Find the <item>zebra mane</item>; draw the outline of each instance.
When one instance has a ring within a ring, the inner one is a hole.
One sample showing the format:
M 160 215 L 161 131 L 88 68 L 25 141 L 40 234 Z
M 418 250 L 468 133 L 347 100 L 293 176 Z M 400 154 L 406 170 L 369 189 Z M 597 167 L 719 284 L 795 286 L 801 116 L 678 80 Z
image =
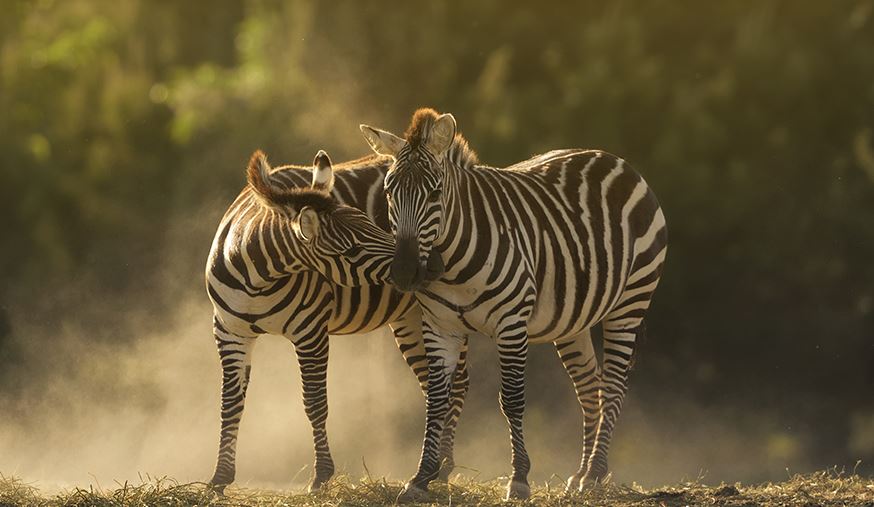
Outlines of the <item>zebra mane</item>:
M 338 207 L 337 201 L 328 193 L 320 189 L 309 187 L 286 187 L 277 181 L 267 161 L 266 156 L 262 151 L 256 150 L 250 159 L 247 169 L 247 181 L 256 195 L 269 206 L 286 206 L 298 210 L 308 206 L 312 208 L 317 212 L 332 211 Z
M 354 170 L 383 165 L 387 166 L 391 164 L 391 157 L 372 153 L 353 160 L 331 164 L 334 171 L 343 170 Z M 273 174 L 290 170 L 299 170 L 312 171 L 312 166 L 308 165 L 287 164 L 273 168 Z
M 416 149 L 424 143 L 428 138 L 431 128 L 439 115 L 434 109 L 428 108 L 420 108 L 414 114 L 409 126 L 404 134 L 404 138 L 411 148 Z M 447 158 L 453 163 L 459 167 L 466 169 L 479 163 L 478 157 L 474 151 L 470 148 L 467 141 L 460 133 L 456 133 L 453 141 L 447 153 Z
M 478 157 L 478 156 L 473 149 L 470 148 L 468 142 L 460 133 L 456 134 L 452 144 L 447 153 L 447 159 L 457 166 L 463 169 L 468 169 L 480 163 Z
M 256 190 L 260 195 L 270 201 L 271 204 L 291 207 L 296 210 L 300 210 L 304 207 L 309 207 L 318 213 L 334 211 L 339 205 L 335 198 L 328 193 L 318 189 L 310 188 L 289 188 L 274 192 L 268 196 L 262 194 Z
M 411 122 L 404 135 L 406 142 L 414 149 L 418 148 L 421 144 L 427 140 L 434 122 L 438 118 L 439 114 L 432 108 L 421 108 L 416 110 L 412 118 Z
M 391 164 L 391 157 L 373 153 L 348 161 L 333 164 L 333 170 L 353 170 L 363 168 L 369 168 L 375 166 L 383 165 L 387 166 Z

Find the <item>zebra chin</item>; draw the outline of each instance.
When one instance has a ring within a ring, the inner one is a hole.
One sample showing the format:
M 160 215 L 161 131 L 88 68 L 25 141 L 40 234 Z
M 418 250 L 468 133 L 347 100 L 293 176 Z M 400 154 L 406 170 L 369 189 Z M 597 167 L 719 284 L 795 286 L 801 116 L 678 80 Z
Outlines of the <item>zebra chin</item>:
M 441 278 L 445 271 L 445 266 L 442 257 L 436 248 L 432 248 L 429 255 L 425 269 L 425 280 L 429 282 L 437 280 Z
M 399 247 L 391 267 L 390 282 L 403 292 L 414 292 L 423 288 L 430 282 L 440 279 L 445 270 L 443 261 L 436 249 L 432 249 L 426 262 L 421 262 L 415 250 L 408 248 L 406 253 Z
M 400 262 L 396 259 L 392 264 L 391 272 L 389 280 L 396 288 L 402 292 L 414 292 L 423 288 L 427 282 L 425 276 L 426 272 L 424 268 L 420 266 L 418 262 L 414 261 L 411 266 L 405 266 L 403 262 Z

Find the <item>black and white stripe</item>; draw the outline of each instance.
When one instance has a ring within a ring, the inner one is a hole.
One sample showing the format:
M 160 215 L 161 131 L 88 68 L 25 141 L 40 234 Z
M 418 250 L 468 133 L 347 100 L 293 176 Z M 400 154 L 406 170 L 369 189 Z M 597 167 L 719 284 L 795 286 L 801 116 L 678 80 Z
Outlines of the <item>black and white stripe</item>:
M 437 473 L 439 445 L 452 374 L 459 358 L 459 346 L 471 333 L 491 336 L 498 346 L 501 380 L 500 402 L 511 432 L 513 476 L 508 487 L 508 497 L 527 497 L 530 462 L 524 444 L 522 425 L 525 398 L 524 373 L 529 343 L 553 342 L 573 382 L 583 413 L 583 454 L 579 470 L 568 480 L 570 490 L 603 479 L 607 472 L 607 456 L 611 435 L 622 405 L 636 343 L 644 334 L 644 317 L 660 277 L 668 238 L 664 216 L 650 187 L 624 160 L 598 150 L 557 150 L 503 169 L 481 165 L 456 130 L 453 116 L 420 109 L 404 139 L 384 131 L 362 126 L 366 138 L 377 153 L 397 157 L 384 180 L 390 203 L 389 213 L 398 245 L 391 276 L 398 288 L 415 291 L 424 312 L 423 331 L 429 367 L 425 440 L 418 470 L 404 492 L 405 499 L 420 495 Z M 428 283 L 422 274 L 433 251 L 438 251 L 445 271 L 439 281 Z M 603 361 L 599 365 L 589 331 L 597 322 L 603 325 L 604 345 Z
M 249 185 L 242 191 L 223 217 L 213 242 L 206 269 L 206 286 L 214 307 L 214 332 L 223 371 L 220 445 L 215 473 L 210 483 L 219 491 L 234 480 L 236 441 L 250 375 L 252 352 L 257 336 L 267 333 L 285 336 L 294 344 L 301 370 L 305 411 L 312 425 L 315 449 L 315 472 L 309 489 L 317 489 L 334 474 L 326 433 L 327 403 L 326 377 L 329 345 L 328 334 L 365 333 L 389 324 L 404 358 L 426 389 L 427 367 L 421 333 L 421 310 L 412 295 L 403 294 L 384 284 L 395 245 L 388 231 L 386 202 L 383 196 L 383 179 L 390 161 L 376 156 L 332 167 L 326 155 L 321 151 L 311 168 L 289 166 L 271 169 L 262 153 L 256 152 L 248 167 Z M 453 383 L 453 409 L 446 421 L 448 440 L 441 445 L 444 477 L 452 470 L 452 433 L 460 415 L 467 388 L 467 370 L 463 363 Z

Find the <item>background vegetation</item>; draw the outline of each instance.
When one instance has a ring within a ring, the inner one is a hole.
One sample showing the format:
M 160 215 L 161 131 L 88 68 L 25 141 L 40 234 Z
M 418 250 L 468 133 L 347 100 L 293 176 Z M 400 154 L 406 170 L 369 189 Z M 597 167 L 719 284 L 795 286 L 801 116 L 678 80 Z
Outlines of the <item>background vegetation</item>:
M 712 470 L 733 461 L 725 480 L 785 478 L 785 467 L 801 472 L 839 464 L 874 471 L 874 32 L 874 1 L 570 2 L 371 2 L 4 0 L 0 20 L 0 211 L 4 230 L 0 261 L 0 397 L 7 423 L 24 435 L 37 413 L 35 403 L 51 398 L 52 379 L 81 378 L 76 359 L 101 347 L 129 350 L 146 334 L 162 329 L 181 301 L 199 301 L 194 318 L 209 322 L 201 270 L 217 220 L 243 183 L 243 165 L 254 148 L 263 148 L 274 162 L 306 162 L 322 147 L 338 161 L 367 153 L 356 126 L 363 122 L 401 132 L 414 108 L 425 105 L 454 113 L 469 142 L 489 165 L 505 165 L 556 147 L 597 147 L 622 155 L 646 176 L 666 210 L 671 240 L 668 261 L 633 382 L 629 410 L 665 431 L 623 433 L 635 450 L 617 448 L 614 463 L 671 461 L 663 450 L 686 439 L 714 447 L 700 465 Z M 528 368 L 537 386 L 564 381 L 561 396 L 546 388 L 530 393 L 533 427 L 547 429 L 560 414 L 564 429 L 577 423 L 570 388 L 549 347 L 541 347 Z M 130 394 L 148 389 L 111 364 L 87 371 L 101 401 L 124 406 Z M 410 471 L 420 430 L 420 406 L 414 404 L 392 430 L 409 435 Z M 473 391 L 466 419 L 497 411 L 493 391 Z M 473 381 L 494 386 L 493 361 L 481 359 Z M 61 347 L 62 330 L 85 338 Z M 159 408 L 165 399 L 156 395 L 136 403 Z

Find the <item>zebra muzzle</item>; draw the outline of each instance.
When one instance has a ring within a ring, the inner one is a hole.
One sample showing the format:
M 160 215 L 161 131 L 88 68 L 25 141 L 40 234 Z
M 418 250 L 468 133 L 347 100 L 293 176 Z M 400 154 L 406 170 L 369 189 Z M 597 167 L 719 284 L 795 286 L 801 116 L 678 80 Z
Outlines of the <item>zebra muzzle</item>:
M 414 291 L 420 288 L 425 278 L 426 270 L 425 266 L 420 265 L 418 253 L 418 242 L 416 238 L 410 239 L 400 239 L 397 241 L 395 253 L 391 268 L 391 281 L 397 288 L 403 291 Z

